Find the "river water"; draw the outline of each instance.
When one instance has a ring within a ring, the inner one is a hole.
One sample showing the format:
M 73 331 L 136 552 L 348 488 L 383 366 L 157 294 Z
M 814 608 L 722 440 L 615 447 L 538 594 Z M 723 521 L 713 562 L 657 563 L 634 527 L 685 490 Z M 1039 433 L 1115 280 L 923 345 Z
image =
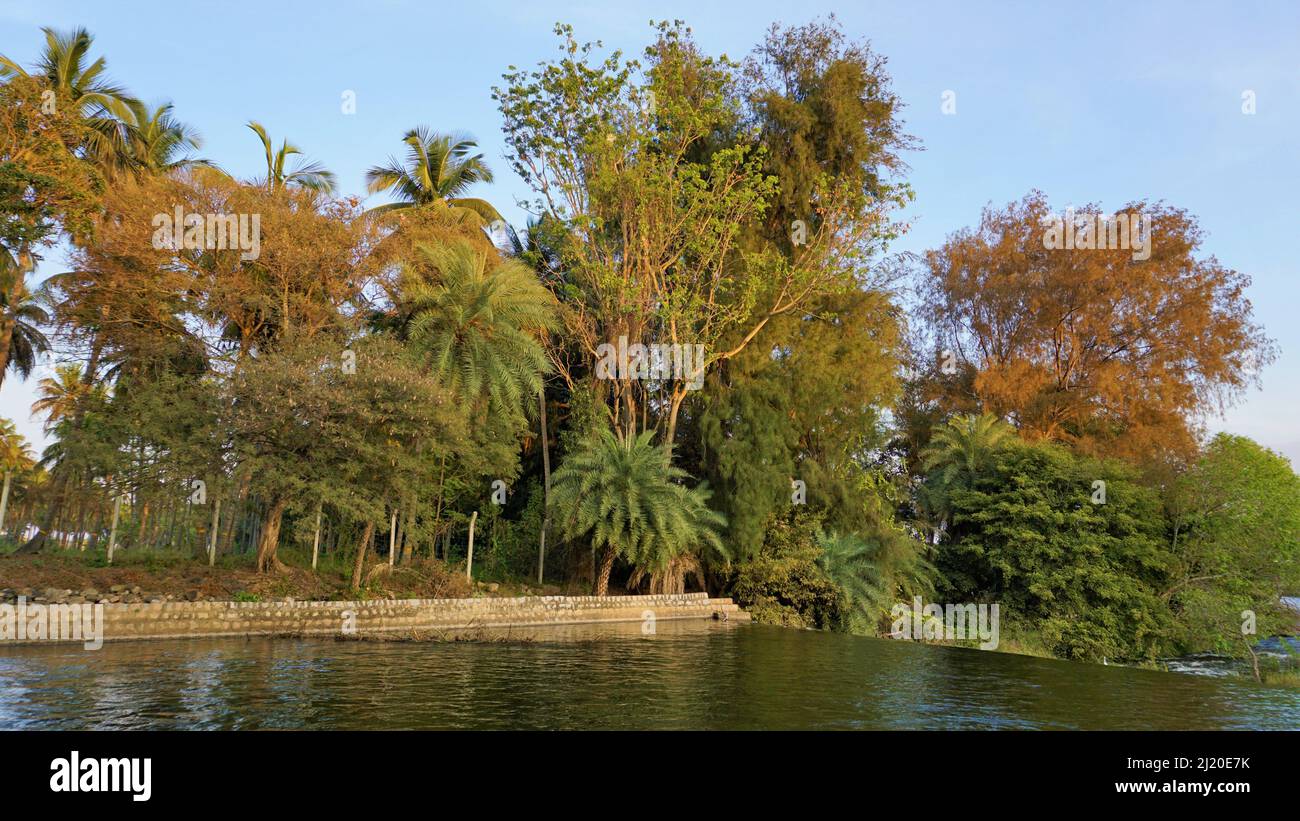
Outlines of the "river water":
M 0 649 L 0 729 L 383 729 L 387 728 L 564 729 L 931 729 L 955 728 L 1150 729 L 1300 729 L 1300 691 L 1260 686 L 1250 681 L 1084 664 L 828 633 L 719 622 L 660 622 L 654 635 L 643 635 L 638 625 L 536 630 L 501 642 L 376 642 L 270 639 L 111 643 L 96 651 L 61 645 Z

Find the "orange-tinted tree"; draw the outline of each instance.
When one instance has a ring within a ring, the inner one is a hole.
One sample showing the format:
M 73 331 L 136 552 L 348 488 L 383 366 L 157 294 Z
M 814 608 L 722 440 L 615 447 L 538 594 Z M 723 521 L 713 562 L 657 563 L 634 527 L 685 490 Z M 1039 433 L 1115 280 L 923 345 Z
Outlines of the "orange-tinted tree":
M 990 411 L 1012 421 L 1027 438 L 1068 442 L 1084 452 L 1143 458 L 1158 454 L 1192 452 L 1198 416 L 1225 406 L 1245 389 L 1274 354 L 1273 346 L 1252 319 L 1252 306 L 1244 294 L 1250 277 L 1197 254 L 1203 235 L 1195 219 L 1184 211 L 1160 203 L 1132 202 L 1118 212 L 1130 225 L 1140 216 L 1148 226 L 1150 247 L 1085 248 L 1089 244 L 1118 245 L 1109 229 L 1067 251 L 1051 234 L 1055 217 L 1042 193 L 1033 192 L 1003 209 L 986 208 L 978 227 L 953 234 L 943 246 L 926 254 L 920 271 L 924 305 L 936 361 L 931 369 L 933 397 L 943 408 Z M 1092 205 L 1075 211 L 1075 219 L 1095 221 L 1100 209 Z

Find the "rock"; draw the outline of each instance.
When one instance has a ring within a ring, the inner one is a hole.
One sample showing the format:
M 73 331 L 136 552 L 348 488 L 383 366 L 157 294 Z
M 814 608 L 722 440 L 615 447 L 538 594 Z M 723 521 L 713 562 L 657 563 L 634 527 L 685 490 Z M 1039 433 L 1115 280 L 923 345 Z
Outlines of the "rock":
M 162 597 L 155 596 L 148 599 L 150 604 L 157 604 L 164 603 L 165 600 Z
M 84 597 L 85 599 L 92 600 L 98 599 L 100 595 L 99 591 L 93 588 L 86 588 L 80 592 L 80 596 Z
M 127 592 L 130 592 L 128 585 L 119 584 L 115 584 L 109 587 L 110 593 L 119 594 Z
M 187 601 L 194 602 L 199 600 L 202 594 L 196 590 L 192 590 L 184 593 L 184 599 Z
M 486 588 L 489 593 L 493 593 L 497 592 L 500 588 L 500 584 L 494 582 L 486 585 Z
M 46 588 L 41 591 L 41 597 L 48 600 L 54 600 L 64 596 L 64 591 L 54 588 Z
M 138 586 L 132 586 L 129 588 L 129 592 L 135 595 L 142 595 L 142 589 Z

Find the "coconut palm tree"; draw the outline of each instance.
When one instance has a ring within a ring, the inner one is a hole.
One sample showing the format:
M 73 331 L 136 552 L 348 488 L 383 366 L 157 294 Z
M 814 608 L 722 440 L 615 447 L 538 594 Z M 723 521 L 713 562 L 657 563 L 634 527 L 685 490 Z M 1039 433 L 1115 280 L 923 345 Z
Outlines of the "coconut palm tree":
M 923 502 L 937 520 L 936 534 L 944 529 L 949 508 L 948 502 L 954 490 L 969 486 L 980 473 L 988 467 L 993 456 L 1016 437 L 1014 429 L 995 415 L 986 413 L 978 416 L 968 415 L 954 417 L 936 429 L 928 446 L 921 452 L 922 466 L 928 476 L 923 492 Z
M 569 538 L 589 537 L 600 558 L 594 586 L 596 596 L 607 595 L 610 575 L 616 559 L 622 556 L 646 573 L 663 572 L 673 566 L 684 567 L 683 557 L 707 548 L 723 557 L 727 555 L 720 536 L 726 517 L 708 507 L 707 487 L 688 488 L 679 482 L 689 477 L 683 470 L 672 465 L 670 451 L 652 442 L 654 431 L 646 431 L 633 438 L 621 438 L 607 428 L 572 452 L 552 479 L 552 502 L 559 525 Z
M 4 473 L 3 489 L 0 493 L 0 533 L 4 530 L 11 485 L 14 474 L 27 470 L 35 465 L 35 458 L 31 451 L 25 438 L 18 433 L 13 422 L 8 419 L 0 419 L 0 468 Z
M 471 402 L 487 399 L 492 410 L 514 414 L 541 389 L 542 377 L 550 368 L 543 348 L 534 333 L 555 326 L 554 298 L 527 266 L 516 260 L 491 261 L 487 250 L 478 249 L 465 240 L 443 246 L 419 246 L 420 263 L 403 268 L 401 292 L 408 310 L 407 337 L 443 383 Z
M 404 162 L 391 157 L 387 165 L 371 167 L 365 175 L 369 192 L 391 191 L 398 197 L 397 201 L 372 209 L 372 214 L 420 206 L 447 206 L 483 223 L 488 223 L 502 219 L 496 209 L 484 199 L 461 196 L 477 182 L 491 183 L 494 177 L 480 154 L 469 155 L 478 144 L 469 137 L 436 133 L 423 125 L 407 132 L 403 139 L 407 146 L 407 156 Z
M 18 260 L 6 249 L 0 247 L 0 386 L 9 369 L 13 368 L 25 380 L 36 365 L 37 357 L 51 346 L 38 326 L 51 320 L 42 305 L 42 298 L 28 288 L 25 275 L 33 267 L 30 258 Z
M 289 156 L 302 154 L 301 149 L 284 140 L 278 150 L 273 149 L 273 144 L 265 128 L 254 120 L 246 124 L 259 138 L 264 148 L 267 167 L 267 175 L 264 182 L 267 189 L 272 191 L 279 190 L 287 186 L 294 186 L 328 195 L 334 191 L 336 183 L 335 175 L 318 162 L 300 162 L 291 170 L 286 170 L 286 162 Z
M 143 103 L 136 102 L 132 104 L 136 124 L 129 132 L 131 154 L 138 168 L 144 172 L 161 175 L 196 166 L 213 167 L 211 161 L 193 156 L 190 152 L 202 148 L 202 138 L 195 129 L 174 117 L 173 113 L 174 107 L 171 103 L 161 104 L 151 109 Z
M 42 29 L 46 38 L 45 47 L 31 74 L 10 58 L 0 56 L 0 80 L 17 75 L 40 77 L 55 94 L 56 104 L 73 106 L 88 127 L 89 138 L 84 148 L 87 155 L 108 171 L 118 171 L 131 166 L 130 129 L 136 125 L 135 112 L 138 102 L 122 87 L 109 80 L 106 75 L 106 60 L 101 57 L 86 65 L 94 38 L 85 28 L 78 28 L 63 35 L 47 27 Z
M 44 429 L 48 432 L 57 427 L 62 421 L 74 418 L 84 399 L 96 390 L 82 380 L 81 365 L 74 363 L 57 365 L 54 376 L 42 378 L 38 383 L 37 392 L 38 397 L 31 407 L 33 415 L 46 415 Z

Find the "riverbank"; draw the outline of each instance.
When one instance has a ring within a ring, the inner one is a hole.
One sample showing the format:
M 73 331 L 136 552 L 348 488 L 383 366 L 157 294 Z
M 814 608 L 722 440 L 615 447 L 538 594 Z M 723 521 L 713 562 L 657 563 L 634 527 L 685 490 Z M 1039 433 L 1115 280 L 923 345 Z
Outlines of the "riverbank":
M 9 629 L 0 632 L 0 645 L 76 641 L 95 648 L 102 642 L 146 639 L 333 636 L 351 639 L 385 635 L 425 638 L 512 638 L 512 630 L 548 626 L 640 622 L 645 632 L 653 633 L 660 621 L 687 620 L 747 621 L 747 615 L 729 599 L 710 598 L 706 593 L 668 595 L 488 597 L 472 598 L 347 601 L 205 602 L 167 601 L 137 604 L 101 604 L 91 614 L 89 605 L 80 610 L 75 629 L 59 628 L 59 619 L 41 602 L 27 606 L 21 620 L 24 630 L 16 630 L 17 618 L 9 618 Z

